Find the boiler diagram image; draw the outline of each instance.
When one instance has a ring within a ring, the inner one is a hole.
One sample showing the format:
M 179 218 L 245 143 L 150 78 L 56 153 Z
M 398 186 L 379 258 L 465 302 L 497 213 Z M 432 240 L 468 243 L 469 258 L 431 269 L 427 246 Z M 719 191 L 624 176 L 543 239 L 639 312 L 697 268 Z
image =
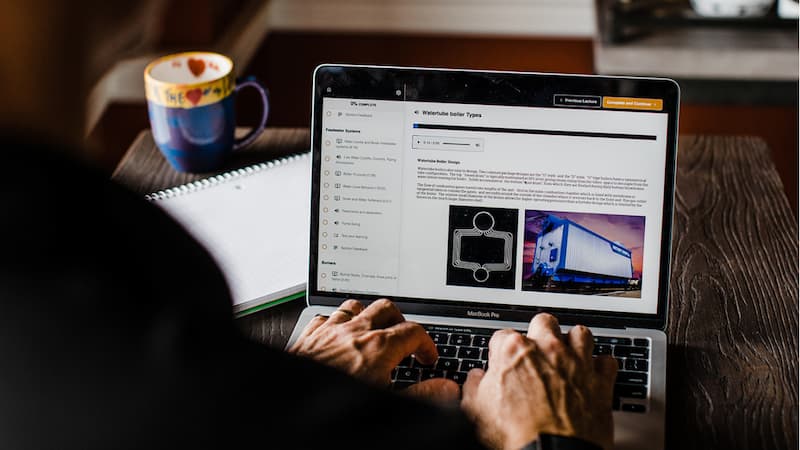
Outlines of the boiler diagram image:
M 515 289 L 516 247 L 516 235 L 519 211 L 514 209 L 461 206 L 451 205 L 449 212 L 447 285 L 453 285 L 488 288 Z

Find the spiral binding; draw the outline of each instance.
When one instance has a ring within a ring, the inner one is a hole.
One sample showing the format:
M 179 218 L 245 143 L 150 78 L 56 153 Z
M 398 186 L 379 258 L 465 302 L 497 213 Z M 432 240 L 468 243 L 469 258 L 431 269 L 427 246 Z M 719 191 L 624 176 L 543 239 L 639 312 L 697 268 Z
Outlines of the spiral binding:
M 150 201 L 159 201 L 194 192 L 258 173 L 262 171 L 283 165 L 296 160 L 309 157 L 309 152 L 295 154 L 269 161 L 226 172 L 213 176 L 155 192 L 144 196 L 145 200 Z

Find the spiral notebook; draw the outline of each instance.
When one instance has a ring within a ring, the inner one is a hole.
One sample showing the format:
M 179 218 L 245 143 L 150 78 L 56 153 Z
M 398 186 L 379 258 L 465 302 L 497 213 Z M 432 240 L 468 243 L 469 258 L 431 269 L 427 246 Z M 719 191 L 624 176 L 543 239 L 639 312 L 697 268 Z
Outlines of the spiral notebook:
M 206 247 L 223 271 L 232 294 L 234 313 L 241 316 L 303 296 L 306 284 L 308 268 L 308 241 L 311 157 L 307 152 L 247 167 L 150 194 L 144 198 L 155 203 L 180 223 L 200 242 Z

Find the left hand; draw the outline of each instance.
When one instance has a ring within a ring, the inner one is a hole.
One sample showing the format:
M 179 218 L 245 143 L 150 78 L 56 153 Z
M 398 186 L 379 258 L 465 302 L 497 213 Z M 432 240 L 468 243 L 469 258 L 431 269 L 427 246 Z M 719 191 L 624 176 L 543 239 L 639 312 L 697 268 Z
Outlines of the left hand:
M 365 308 L 360 302 L 351 299 L 346 301 L 328 317 L 314 317 L 288 352 L 307 357 L 339 369 L 356 377 L 376 385 L 387 386 L 391 383 L 391 372 L 403 358 L 411 354 L 423 364 L 432 364 L 439 358 L 435 344 L 422 326 L 416 323 L 406 321 L 397 307 L 388 299 L 379 299 Z M 414 385 L 408 389 L 409 393 L 435 400 L 454 401 L 459 398 L 459 387 L 452 380 L 432 379 Z

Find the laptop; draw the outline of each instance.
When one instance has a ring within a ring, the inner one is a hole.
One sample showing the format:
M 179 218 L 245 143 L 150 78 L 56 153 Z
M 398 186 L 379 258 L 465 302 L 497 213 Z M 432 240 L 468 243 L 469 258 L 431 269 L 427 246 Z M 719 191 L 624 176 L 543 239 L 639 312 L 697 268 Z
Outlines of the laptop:
M 616 448 L 664 448 L 667 307 L 679 99 L 678 84 L 666 79 L 367 66 L 321 65 L 315 70 L 313 83 L 311 224 L 307 304 L 288 342 L 291 346 L 310 319 L 329 314 L 348 297 L 367 303 L 386 296 L 395 302 L 408 320 L 422 323 L 438 346 L 440 358 L 434 366 L 422 366 L 409 355 L 393 373 L 393 388 L 400 389 L 430 377 L 446 377 L 462 384 L 469 368 L 486 366 L 488 340 L 496 329 L 509 328 L 525 331 L 532 316 L 544 310 L 557 316 L 565 334 L 573 324 L 587 324 L 595 336 L 595 354 L 612 354 L 620 364 L 614 395 Z

